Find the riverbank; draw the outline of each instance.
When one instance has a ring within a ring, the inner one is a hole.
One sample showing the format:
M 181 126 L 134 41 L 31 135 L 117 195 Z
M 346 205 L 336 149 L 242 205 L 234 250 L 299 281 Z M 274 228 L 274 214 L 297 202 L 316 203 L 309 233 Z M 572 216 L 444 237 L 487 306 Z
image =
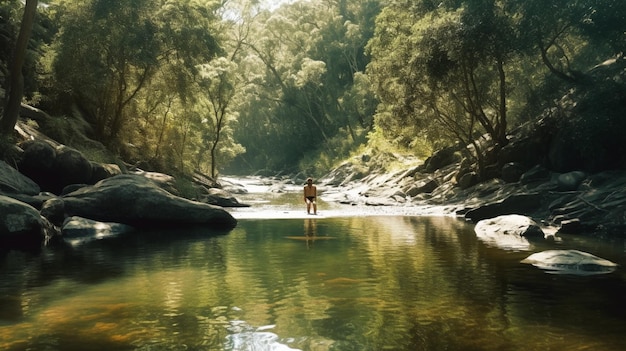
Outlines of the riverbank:
M 325 184 L 318 186 L 318 215 L 307 214 L 305 205 L 302 198 L 302 186 L 290 178 L 270 178 L 250 176 L 246 177 L 231 177 L 227 176 L 220 178 L 226 189 L 237 188 L 236 195 L 237 201 L 251 206 L 231 208 L 226 209 L 237 219 L 291 219 L 378 216 L 457 216 L 446 206 L 430 206 L 422 204 L 404 203 L 399 203 L 384 205 L 377 205 L 369 204 L 364 201 L 360 202 L 344 203 L 336 198 L 339 194 L 358 196 L 354 188 L 349 189 Z
M 329 209 L 320 211 L 327 216 L 362 215 L 457 216 L 473 222 L 508 214 L 517 214 L 531 217 L 548 231 L 560 234 L 575 234 L 595 236 L 603 238 L 626 237 L 626 171 L 607 171 L 590 174 L 580 171 L 574 171 L 562 173 L 551 171 L 541 166 L 536 166 L 521 174 L 516 181 L 507 181 L 499 177 L 468 186 L 459 183 L 456 176 L 462 169 L 462 162 L 450 162 L 431 172 L 426 171 L 423 163 L 415 159 L 406 159 L 406 166 L 393 171 L 384 171 L 373 158 L 360 156 L 345 163 L 316 180 L 321 198 Z M 248 178 L 248 182 L 258 182 L 257 187 L 266 187 L 265 191 L 280 194 L 286 192 L 295 192 L 295 204 L 285 205 L 284 211 L 275 211 L 276 206 L 263 210 L 263 203 L 252 203 L 251 209 L 241 209 L 233 213 L 234 217 L 275 218 L 306 216 L 300 195 L 303 179 L 296 177 Z M 240 198 L 242 202 L 254 201 L 254 192 L 250 198 Z

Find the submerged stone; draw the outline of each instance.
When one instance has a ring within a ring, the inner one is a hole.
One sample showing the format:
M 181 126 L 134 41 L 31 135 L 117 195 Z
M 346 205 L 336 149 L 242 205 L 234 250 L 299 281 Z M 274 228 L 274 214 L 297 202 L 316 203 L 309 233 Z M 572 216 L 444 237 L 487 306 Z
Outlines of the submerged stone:
M 617 268 L 617 264 L 589 253 L 576 250 L 549 250 L 533 254 L 520 262 L 530 264 L 539 268 L 547 270 L 551 273 L 579 275 L 590 275 L 611 273 Z

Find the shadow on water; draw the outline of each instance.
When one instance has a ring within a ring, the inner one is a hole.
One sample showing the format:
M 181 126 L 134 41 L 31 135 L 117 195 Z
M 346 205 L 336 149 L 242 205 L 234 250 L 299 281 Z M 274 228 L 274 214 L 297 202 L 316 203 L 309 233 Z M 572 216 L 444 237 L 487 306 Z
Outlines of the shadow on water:
M 229 234 L 230 230 L 216 230 L 198 227 L 181 229 L 159 229 L 130 232 L 98 240 L 87 240 L 72 244 L 65 242 L 58 242 L 51 246 L 34 250 L 0 251 L 0 272 L 3 276 L 0 282 L 0 324 L 3 320 L 16 321 L 22 316 L 22 305 L 21 290 L 48 286 L 60 280 L 68 280 L 81 284 L 96 284 L 119 278 L 125 275 L 128 269 L 134 266 L 127 264 L 140 258 L 149 260 L 151 256 L 176 247 L 186 247 L 180 243 L 208 241 Z M 177 255 L 172 255 L 169 264 L 176 265 L 176 256 L 182 260 L 187 255 L 182 252 Z
M 41 253 L 10 252 L 0 256 L 0 348 L 12 351 L 31 350 L 231 350 L 376 351 L 385 349 L 402 351 L 473 350 L 513 351 L 531 349 L 567 350 L 572 349 L 622 350 L 626 313 L 623 301 L 626 285 L 622 269 L 605 276 L 583 277 L 549 275 L 535 267 L 520 263 L 530 252 L 506 251 L 485 245 L 476 238 L 471 225 L 453 218 L 386 216 L 328 218 L 307 216 L 300 218 L 266 220 L 242 219 L 233 231 L 193 230 L 150 230 L 69 246 L 45 248 Z M 574 243 L 624 264 L 624 249 L 587 243 Z M 575 246 L 571 241 L 563 240 L 561 247 Z

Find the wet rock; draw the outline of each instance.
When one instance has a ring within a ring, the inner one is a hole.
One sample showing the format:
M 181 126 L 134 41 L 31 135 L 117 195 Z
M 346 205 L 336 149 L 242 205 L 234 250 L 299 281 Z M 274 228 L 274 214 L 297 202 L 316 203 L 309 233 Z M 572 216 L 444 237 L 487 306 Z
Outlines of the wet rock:
M 549 250 L 533 254 L 520 262 L 524 263 L 531 264 L 539 268 L 547 270 L 551 273 L 581 275 L 590 275 L 611 273 L 617 268 L 617 264 L 605 259 L 600 258 L 592 254 L 576 250 Z
M 220 207 L 185 199 L 174 195 L 162 189 L 151 180 L 145 177 L 136 175 L 119 175 L 101 181 L 92 186 L 85 187 L 64 196 L 65 210 L 67 216 L 77 216 L 103 222 L 112 222 L 126 224 L 137 227 L 162 227 L 198 225 L 214 228 L 227 229 L 233 228 L 237 222 L 227 211 Z
M 543 240 L 545 236 L 544 232 L 536 222 L 529 217 L 518 215 L 505 215 L 489 219 L 482 220 L 477 223 L 474 229 L 478 239 L 490 245 L 500 248 L 505 249 L 524 250 L 530 248 L 531 240 Z
M 63 200 L 57 197 L 55 197 L 45 201 L 42 205 L 40 212 L 41 215 L 46 218 L 52 223 L 59 226 L 62 224 L 65 218 L 64 204 Z
M 4 196 L 0 195 L 0 248 L 8 249 L 9 248 L 35 248 L 41 246 L 46 237 L 45 230 L 47 226 L 44 220 L 36 209 L 31 206 L 17 200 Z
M 73 245 L 80 244 L 91 241 L 114 237 L 136 230 L 131 226 L 118 223 L 108 223 L 91 220 L 75 216 L 72 216 L 65 219 L 62 225 L 62 236 L 63 240 Z

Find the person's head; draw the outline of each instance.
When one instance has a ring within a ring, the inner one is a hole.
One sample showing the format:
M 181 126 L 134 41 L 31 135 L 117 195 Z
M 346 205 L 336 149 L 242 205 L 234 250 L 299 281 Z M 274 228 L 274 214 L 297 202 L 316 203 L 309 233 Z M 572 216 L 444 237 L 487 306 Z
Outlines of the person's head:
M 313 180 L 310 176 L 309 178 L 307 178 L 306 182 L 308 185 L 312 185 L 313 184 Z

